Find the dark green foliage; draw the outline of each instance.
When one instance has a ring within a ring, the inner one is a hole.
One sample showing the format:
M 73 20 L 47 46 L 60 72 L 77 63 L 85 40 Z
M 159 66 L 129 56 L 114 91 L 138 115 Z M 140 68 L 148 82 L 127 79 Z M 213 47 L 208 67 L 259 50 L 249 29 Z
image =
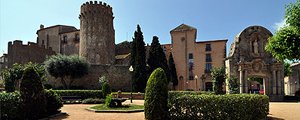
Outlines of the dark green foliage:
M 106 96 L 105 101 L 105 105 L 108 107 L 113 107 L 112 100 L 112 95 L 110 94 Z
M 169 109 L 170 115 L 171 120 L 257 120 L 266 119 L 269 111 L 269 100 L 268 96 L 264 95 L 246 94 L 230 94 L 228 95 L 184 95 L 180 96 L 175 100 L 170 103 L 172 107 Z
M 231 76 L 228 78 L 228 82 L 229 92 L 231 94 L 238 94 L 239 92 L 239 85 L 237 77 L 233 76 Z
M 137 30 L 135 31 L 133 40 L 131 50 L 131 65 L 132 65 L 134 70 L 132 74 L 133 86 L 133 91 L 138 92 L 144 92 L 146 85 L 147 80 L 146 61 L 146 57 L 145 50 L 146 52 L 145 45 L 143 35 L 143 34 L 139 25 L 137 25 Z
M 30 62 L 24 65 L 23 65 L 16 63 L 10 68 L 5 70 L 1 73 L 4 79 L 5 87 L 6 92 L 14 92 L 15 90 L 16 83 L 20 80 L 23 74 L 24 70 L 27 66 L 33 66 L 35 70 L 36 70 L 38 74 L 41 78 L 42 81 L 46 81 L 47 79 L 45 70 L 43 66 L 38 64 L 35 64 Z
M 112 92 L 111 89 L 111 88 L 108 82 L 104 82 L 102 86 L 102 92 L 104 97 L 105 97 Z
M 290 75 L 292 73 L 292 69 L 289 63 L 285 62 L 284 63 L 284 75 L 285 77 Z
M 73 78 L 78 78 L 82 77 L 87 74 L 88 74 L 89 65 L 87 61 L 84 59 L 76 55 L 69 56 L 63 55 L 56 55 L 52 56 L 48 59 L 45 62 L 45 67 L 48 73 L 52 76 L 56 78 L 61 78 L 61 82 L 65 89 L 71 88 L 70 87 L 75 79 Z M 70 81 L 68 84 L 65 80 L 66 77 L 70 77 Z
M 5 88 L 6 92 L 14 92 L 15 90 L 16 83 L 20 78 L 21 80 L 22 75 L 24 70 L 23 71 L 23 66 L 21 64 L 15 63 L 12 67 L 3 71 L 2 74 L 4 81 Z
M 56 93 L 61 96 L 79 96 L 82 98 L 80 99 L 95 98 L 104 98 L 101 90 L 52 90 Z
M 52 85 L 48 84 L 44 84 L 44 88 L 47 89 L 52 89 L 54 87 Z
M 169 119 L 168 106 L 168 92 L 167 79 L 163 69 L 161 68 L 157 68 L 150 76 L 146 86 L 145 101 L 144 105 L 145 107 L 145 116 L 146 120 L 167 120 Z
M 45 92 L 40 77 L 34 68 L 34 66 L 27 66 L 24 70 L 23 77 L 22 75 L 22 80 L 20 86 L 21 101 L 22 105 L 22 110 L 24 113 L 24 119 L 37 119 L 46 116 L 46 107 L 47 103 L 45 95 Z
M 52 115 L 58 113 L 60 108 L 63 106 L 62 100 L 60 96 L 52 90 L 45 90 L 45 94 L 47 101 L 47 105 L 46 109 L 47 111 L 47 115 Z
M 94 98 L 90 98 L 82 100 L 82 103 L 85 104 L 101 104 L 105 103 L 105 100 L 104 99 Z
M 150 67 L 149 72 L 152 73 L 155 69 L 160 67 L 161 68 L 165 71 L 165 73 L 167 76 L 168 83 L 170 80 L 170 73 L 165 54 L 160 44 L 157 36 L 154 36 L 153 38 L 149 52 L 149 57 L 147 61 L 147 62 Z
M 263 78 L 257 77 L 249 77 L 248 80 L 251 81 L 255 81 L 261 84 L 263 84 Z
M 224 67 L 221 67 L 217 68 L 213 68 L 211 72 L 212 79 L 213 83 L 213 89 L 216 95 L 217 94 L 224 94 L 223 87 L 223 85 L 225 81 L 226 76 L 225 73 L 225 69 Z
M 9 92 L 11 93 L 0 92 L 0 119 L 3 120 L 14 120 L 21 119 L 22 115 L 22 114 L 20 106 L 21 102 L 20 99 L 20 94 L 17 92 Z
M 286 59 L 294 61 L 299 61 L 300 59 L 300 10 L 300 0 L 298 0 L 294 3 L 292 3 L 287 6 L 285 12 L 285 17 L 287 25 L 285 27 L 281 28 L 276 32 L 274 36 L 269 38 L 269 42 L 266 46 L 266 50 L 272 54 L 275 58 L 282 61 Z
M 170 75 L 170 79 L 173 84 L 174 89 L 176 85 L 177 87 L 178 83 L 178 78 L 176 68 L 173 57 L 172 52 L 169 57 L 169 65 Z

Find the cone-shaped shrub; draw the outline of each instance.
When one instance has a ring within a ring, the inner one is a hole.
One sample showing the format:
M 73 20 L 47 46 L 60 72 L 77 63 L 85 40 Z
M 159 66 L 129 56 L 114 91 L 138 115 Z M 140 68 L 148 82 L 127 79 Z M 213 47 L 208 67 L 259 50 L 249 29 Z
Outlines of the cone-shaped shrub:
M 168 93 L 167 78 L 163 69 L 161 68 L 157 68 L 157 69 L 153 71 L 148 80 L 146 88 L 145 97 L 145 104 L 144 102 L 145 110 L 145 116 L 146 120 L 168 120 L 169 118 L 167 103 L 168 97 Z
M 104 84 L 102 86 L 102 93 L 104 98 L 109 94 L 111 93 L 111 88 L 108 82 L 104 82 Z
M 24 71 L 22 79 L 20 86 L 21 99 L 22 109 L 24 115 L 24 119 L 32 119 L 34 120 L 45 116 L 46 114 L 46 100 L 44 91 L 40 76 L 38 74 L 34 68 L 34 66 L 27 66 Z

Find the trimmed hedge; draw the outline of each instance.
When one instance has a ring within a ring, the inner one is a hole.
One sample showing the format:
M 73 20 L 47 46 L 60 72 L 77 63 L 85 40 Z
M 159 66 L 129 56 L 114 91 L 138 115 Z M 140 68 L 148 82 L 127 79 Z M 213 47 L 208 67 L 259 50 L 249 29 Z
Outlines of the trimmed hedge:
M 101 104 L 105 103 L 105 99 L 91 98 L 86 99 L 82 100 L 82 104 Z
M 169 100 L 168 101 L 172 100 L 170 101 L 176 100 L 177 97 L 184 95 L 203 95 L 201 94 L 210 95 L 214 95 L 215 93 L 214 92 L 200 91 L 169 91 L 168 94 L 168 98 Z
M 22 112 L 21 101 L 21 94 L 18 92 L 12 92 L 8 93 L 4 92 L 0 92 L 0 120 L 19 120 L 24 119 L 24 112 Z M 45 90 L 46 97 L 47 101 L 47 105 L 46 109 L 47 111 L 47 115 L 52 115 L 59 112 L 58 110 L 62 107 L 61 98 L 54 93 L 53 91 L 49 90 Z
M 229 95 L 179 95 L 175 100 L 169 101 L 170 108 L 169 110 L 171 119 L 174 120 L 210 120 L 243 120 L 266 119 L 269 111 L 269 100 L 268 96 L 263 95 L 247 94 L 233 94 Z
M 9 92 L 11 93 L 0 92 L 0 119 L 7 120 L 21 119 L 21 116 L 23 115 L 20 115 L 21 111 L 21 104 L 20 97 L 21 95 L 17 92 Z
M 80 99 L 95 98 L 104 98 L 101 90 L 52 90 L 56 93 L 61 96 L 79 96 L 82 98 Z

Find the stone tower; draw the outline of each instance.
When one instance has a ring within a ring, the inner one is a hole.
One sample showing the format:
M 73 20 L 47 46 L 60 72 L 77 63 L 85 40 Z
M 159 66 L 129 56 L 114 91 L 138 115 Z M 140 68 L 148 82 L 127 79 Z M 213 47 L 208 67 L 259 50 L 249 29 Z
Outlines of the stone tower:
M 114 64 L 115 60 L 115 31 L 113 25 L 113 21 L 114 17 L 113 16 L 112 7 L 111 7 L 105 3 L 94 1 L 84 3 L 81 7 L 81 11 L 79 16 L 80 22 L 80 44 L 79 55 L 86 58 L 91 64 Z

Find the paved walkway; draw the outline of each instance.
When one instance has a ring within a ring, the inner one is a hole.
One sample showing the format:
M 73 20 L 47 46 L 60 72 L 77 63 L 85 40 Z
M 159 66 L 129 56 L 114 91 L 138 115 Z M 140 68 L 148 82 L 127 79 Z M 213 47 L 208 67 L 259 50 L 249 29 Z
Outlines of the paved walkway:
M 65 104 L 63 108 L 61 109 L 62 111 L 67 113 L 67 115 L 63 115 L 50 119 L 53 120 L 144 120 L 144 112 L 130 113 L 97 113 L 85 110 L 85 108 L 87 108 L 96 105 L 94 104 Z M 142 104 L 144 103 L 143 100 L 133 100 L 133 104 Z M 130 101 L 128 100 L 123 103 L 125 104 L 130 104 Z
M 296 103 L 298 102 L 271 102 L 270 105 L 270 113 L 269 117 L 270 117 L 274 120 L 300 120 L 300 102 Z
M 65 105 L 62 109 L 62 111 L 67 113 L 67 115 L 63 115 L 50 119 L 53 120 L 144 120 L 144 112 L 132 113 L 96 113 L 89 111 L 88 111 L 84 109 L 95 105 L 77 104 L 68 104 L 70 105 Z M 270 111 L 269 120 L 300 120 L 300 112 L 299 114 L 300 108 L 300 102 L 298 103 L 294 102 L 296 103 L 289 102 L 291 103 L 277 102 L 271 102 L 270 105 Z M 142 100 L 135 100 L 134 99 L 133 104 L 142 104 L 145 102 Z M 130 102 L 128 99 L 126 102 L 125 100 L 125 104 L 130 104 Z

